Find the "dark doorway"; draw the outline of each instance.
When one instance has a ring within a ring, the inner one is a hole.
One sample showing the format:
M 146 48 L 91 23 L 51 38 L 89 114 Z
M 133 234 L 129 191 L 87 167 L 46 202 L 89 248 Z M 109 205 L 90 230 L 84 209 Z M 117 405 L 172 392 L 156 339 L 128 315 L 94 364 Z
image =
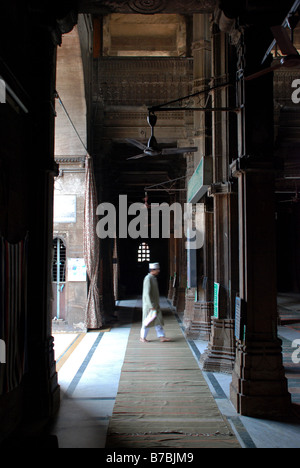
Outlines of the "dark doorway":
M 160 292 L 163 296 L 167 294 L 169 273 L 168 268 L 168 253 L 169 249 L 168 245 L 169 239 L 147 239 L 143 240 L 139 239 L 128 239 L 119 239 L 120 280 L 120 285 L 121 293 L 124 297 L 140 295 L 142 294 L 143 282 L 145 277 L 149 271 L 149 262 L 159 262 L 161 266 L 161 272 L 158 279 L 159 283 Z M 139 260 L 140 245 L 146 243 L 149 248 L 150 254 L 150 260 L 140 261 Z
M 277 206 L 277 261 L 278 283 L 278 292 L 292 292 L 296 293 L 300 292 L 300 208 L 300 203 L 291 200 L 291 196 L 283 198 L 282 196 Z

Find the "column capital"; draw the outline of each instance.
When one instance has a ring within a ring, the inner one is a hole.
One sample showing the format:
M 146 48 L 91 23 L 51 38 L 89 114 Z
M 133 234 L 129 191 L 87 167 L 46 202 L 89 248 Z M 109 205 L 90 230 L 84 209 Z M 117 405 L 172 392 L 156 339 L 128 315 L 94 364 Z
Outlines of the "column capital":
M 192 47 L 192 51 L 198 51 L 202 50 L 211 51 L 211 40 L 205 39 L 201 39 L 203 40 L 200 40 L 193 42 Z
M 232 182 L 224 182 L 226 183 L 219 182 L 221 183 L 216 183 L 212 184 L 208 192 L 208 195 L 211 196 L 222 195 L 235 194 L 237 193 L 235 187 L 234 187 Z
M 274 163 L 269 160 L 260 160 L 254 157 L 245 155 L 246 156 L 239 157 L 230 165 L 231 177 L 239 177 L 241 174 L 246 173 L 254 172 L 258 173 L 262 173 L 264 172 L 274 176 L 275 170 Z

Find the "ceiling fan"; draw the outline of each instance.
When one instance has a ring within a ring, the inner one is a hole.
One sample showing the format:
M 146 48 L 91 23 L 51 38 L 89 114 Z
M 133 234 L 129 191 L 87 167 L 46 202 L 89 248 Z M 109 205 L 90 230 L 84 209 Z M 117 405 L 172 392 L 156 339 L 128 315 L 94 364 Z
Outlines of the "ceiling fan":
M 294 67 L 300 67 L 300 55 L 297 50 L 289 36 L 288 32 L 283 25 L 279 25 L 271 28 L 275 39 L 284 57 L 282 57 L 279 63 L 246 77 L 245 76 L 245 80 L 248 81 L 255 79 L 272 72 L 281 68 Z
M 295 193 L 295 195 L 291 197 L 291 199 L 286 200 L 282 200 L 278 203 L 299 203 L 300 201 L 299 191 L 298 184 L 295 180 L 295 190 L 296 191 L 291 193 L 293 194 Z
M 283 200 L 279 202 L 281 203 L 299 203 L 300 201 L 299 193 L 297 189 L 295 196 L 291 198 L 293 199 L 287 200 Z
M 178 148 L 168 148 L 164 149 L 159 147 L 158 143 L 154 135 L 154 128 L 157 122 L 157 117 L 153 112 L 149 112 L 149 115 L 147 119 L 150 127 L 151 127 L 151 136 L 148 142 L 147 146 L 140 142 L 136 140 L 132 139 L 127 139 L 126 141 L 144 151 L 143 153 L 133 157 L 127 159 L 130 160 L 135 160 L 143 158 L 148 156 L 150 157 L 171 155 L 182 154 L 189 152 L 198 152 L 198 147 Z

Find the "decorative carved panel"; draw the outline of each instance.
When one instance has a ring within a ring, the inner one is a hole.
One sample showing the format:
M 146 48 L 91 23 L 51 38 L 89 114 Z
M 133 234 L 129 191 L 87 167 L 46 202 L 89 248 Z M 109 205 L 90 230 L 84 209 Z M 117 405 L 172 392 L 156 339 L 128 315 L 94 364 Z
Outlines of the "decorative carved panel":
M 95 76 L 94 83 L 94 101 L 99 101 L 99 96 L 104 106 L 148 106 L 160 104 L 186 96 L 192 92 L 193 76 L 193 60 L 180 58 L 178 59 L 156 59 L 142 58 L 138 59 L 100 58 L 94 65 L 94 72 Z
M 168 13 L 190 14 L 199 13 L 208 13 L 213 11 L 216 5 L 216 0 L 79 0 L 79 12 L 82 13 L 107 14 L 112 13 L 132 13 L 145 14 Z

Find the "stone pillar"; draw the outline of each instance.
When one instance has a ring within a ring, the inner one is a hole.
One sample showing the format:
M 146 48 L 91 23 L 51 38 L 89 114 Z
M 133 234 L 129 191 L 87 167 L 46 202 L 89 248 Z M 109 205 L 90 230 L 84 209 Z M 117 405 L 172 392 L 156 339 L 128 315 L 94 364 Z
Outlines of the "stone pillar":
M 204 370 L 211 371 L 219 371 L 231 373 L 233 368 L 235 356 L 234 321 L 235 297 L 237 292 L 238 272 L 236 266 L 238 262 L 237 227 L 237 195 L 229 177 L 229 166 L 231 147 L 231 136 L 236 126 L 231 125 L 230 112 L 213 112 L 213 144 L 214 182 L 210 192 L 214 199 L 214 283 L 219 284 L 219 306 L 218 315 L 212 318 L 211 336 L 207 352 L 200 358 Z M 213 45 L 213 66 L 214 86 L 221 86 L 229 81 L 230 49 L 226 35 L 214 26 Z M 226 86 L 214 92 L 213 106 L 225 108 L 230 106 L 231 99 L 230 92 Z
M 177 248 L 178 261 L 177 263 L 178 267 L 176 279 L 176 291 L 174 291 L 175 295 L 175 299 L 174 299 L 176 310 L 177 308 L 177 313 L 184 313 L 185 307 L 186 284 L 187 284 L 186 261 L 185 239 L 178 239 L 178 244 L 177 242 L 178 250 Z
M 25 356 L 23 369 L 20 353 L 21 349 L 17 333 L 10 336 L 10 345 L 16 353 L 17 365 L 20 371 L 18 379 L 13 381 L 14 390 L 0 396 L 0 437 L 2 441 L 16 430 L 19 423 L 23 422 L 22 430 L 30 429 L 30 436 L 36 431 L 40 431 L 59 407 L 60 394 L 54 358 L 53 339 L 51 335 L 52 301 L 52 284 L 51 271 L 53 240 L 53 198 L 54 176 L 59 174 L 54 159 L 54 100 L 56 61 L 56 47 L 60 43 L 62 31 L 66 33 L 72 29 L 76 20 L 71 24 L 64 19 L 67 11 L 56 2 L 49 4 L 36 4 L 34 8 L 28 8 L 28 2 L 18 3 L 13 1 L 3 6 L 1 14 L 0 40 L 1 44 L 1 73 L 14 94 L 5 104 L 1 104 L 1 148 L 0 231 L 10 243 L 17 243 L 28 238 L 24 280 L 26 284 L 22 293 L 22 301 L 27 303 L 26 312 L 14 326 L 21 331 L 25 339 Z M 12 291 L 12 297 L 17 295 L 17 290 Z M 4 181 L 4 198 L 3 193 L 2 181 Z M 25 375 L 21 381 L 22 374 L 24 369 Z
M 185 307 L 185 298 L 187 282 L 187 264 L 186 253 L 186 241 L 184 237 L 179 239 L 175 239 L 176 253 L 176 284 L 174 292 L 174 305 L 177 309 L 177 313 L 181 314 L 184 313 Z M 182 207 L 182 211 L 184 214 L 185 191 L 180 191 L 177 200 L 181 205 Z M 184 189 L 186 181 L 182 180 L 179 185 L 180 189 Z
M 186 328 L 186 336 L 193 339 L 202 338 L 207 338 L 210 325 L 210 313 L 211 309 L 210 302 L 209 288 L 203 289 L 203 274 L 212 274 L 206 270 L 210 262 L 205 263 L 208 256 L 210 240 L 210 234 L 206 220 L 205 213 L 201 222 L 205 225 L 201 227 L 204 231 L 204 244 L 200 256 L 198 251 L 197 261 L 198 287 L 187 291 L 184 323 Z M 207 89 L 211 78 L 211 47 L 210 16 L 206 14 L 195 14 L 193 18 L 193 36 L 194 80 L 193 89 L 195 93 Z M 187 173 L 188 179 L 192 176 L 203 156 L 209 156 L 211 153 L 211 137 L 210 133 L 211 123 L 211 117 L 208 113 L 200 112 L 194 112 L 194 125 L 195 129 L 194 140 L 195 145 L 199 148 L 198 152 L 194 154 L 189 164 Z M 207 94 L 202 94 L 201 98 L 201 106 L 207 98 Z
M 186 319 L 189 319 L 189 321 L 186 325 L 185 333 L 188 338 L 193 339 L 199 339 L 207 342 L 210 338 L 211 332 L 211 321 L 213 313 L 214 307 L 213 302 L 205 302 L 195 301 L 195 297 L 191 295 L 187 295 L 187 299 L 186 306 Z
M 33 35 L 31 44 L 35 43 L 35 47 L 30 46 L 31 51 L 28 51 L 28 61 L 31 71 L 31 80 L 27 84 L 31 94 L 34 98 L 34 106 L 31 110 L 31 116 L 33 120 L 32 139 L 30 143 L 31 165 L 31 179 L 27 180 L 30 187 L 30 196 L 31 216 L 29 221 L 28 306 L 28 370 L 24 382 L 24 390 L 26 405 L 26 415 L 30 421 L 37 419 L 46 419 L 53 415 L 59 406 L 60 395 L 54 358 L 54 342 L 51 328 L 52 306 L 51 298 L 52 294 L 51 262 L 52 258 L 53 226 L 53 200 L 54 176 L 58 173 L 54 159 L 54 95 L 56 60 L 56 47 L 52 41 L 49 33 L 45 30 L 39 29 L 39 42 L 35 41 Z
M 213 282 L 214 274 L 214 235 L 213 226 L 214 218 L 212 198 L 208 198 L 206 203 L 205 212 L 205 240 L 203 252 L 203 277 L 202 288 L 205 294 L 204 299 L 201 303 L 199 321 L 200 323 L 199 328 L 200 338 L 204 339 L 208 341 L 210 339 L 211 329 L 211 321 L 214 311 L 213 312 L 214 286 Z M 199 310 L 198 304 L 196 302 L 195 309 Z
M 114 293 L 114 300 L 115 302 L 119 300 L 119 274 L 120 276 L 119 267 L 118 247 L 118 242 L 116 238 L 114 241 L 113 261 L 113 273 Z
M 186 292 L 185 301 L 185 308 L 184 315 L 183 324 L 185 328 L 185 333 L 188 338 L 191 338 L 191 330 L 193 329 L 194 315 L 194 309 L 195 299 L 196 289 L 194 288 L 188 288 Z
M 282 353 L 281 340 L 277 338 L 276 261 L 274 253 L 276 249 L 275 238 L 275 221 L 273 200 L 274 188 L 274 175 L 271 167 L 261 168 L 256 164 L 235 172 L 239 180 L 240 208 L 240 296 L 243 302 L 243 313 L 244 335 L 237 343 L 236 360 L 231 387 L 231 400 L 240 414 L 255 417 L 281 417 L 288 413 L 290 402 L 282 359 Z
M 172 212 L 171 214 L 171 228 L 169 246 L 169 282 L 168 295 L 168 299 L 173 306 L 174 304 L 174 293 L 176 286 L 176 240 L 174 237 L 174 217 Z M 174 196 L 170 196 L 170 205 L 172 205 L 176 200 Z
M 239 83 L 240 105 L 244 105 L 240 115 L 238 128 L 239 142 L 239 157 L 232 165 L 232 173 L 238 180 L 239 202 L 239 294 L 242 302 L 241 331 L 237 344 L 236 359 L 231 387 L 231 400 L 240 414 L 252 417 L 277 418 L 288 414 L 291 400 L 288 391 L 282 359 L 282 344 L 277 335 L 277 297 L 274 185 L 273 146 L 273 76 L 271 74 L 247 83 L 242 76 Z M 248 76 L 260 68 L 259 58 L 271 40 L 268 31 L 253 27 L 241 39 L 238 47 L 239 67 Z
M 173 246 L 172 252 L 173 250 L 173 259 L 171 258 L 172 267 L 171 272 L 172 270 L 172 283 L 170 293 L 170 300 L 173 307 L 175 307 L 177 300 L 178 280 L 178 252 L 177 245 L 179 241 L 180 240 L 172 238 L 172 242 Z
M 211 42 L 210 19 L 210 15 L 204 14 L 203 15 L 195 14 L 193 18 L 193 34 L 194 38 L 193 47 L 194 69 L 194 83 L 193 87 L 194 93 L 200 92 L 208 88 L 211 77 Z M 195 145 L 199 148 L 198 152 L 194 154 L 194 170 L 196 169 L 202 157 L 211 154 L 211 138 L 207 131 L 211 124 L 211 118 L 208 112 L 195 112 L 194 117 L 195 137 L 194 135 Z M 195 102 L 195 107 L 199 107 L 204 106 L 207 98 L 207 94 L 204 94 L 194 100 L 200 99 L 201 103 L 200 104 Z
M 103 320 L 103 325 L 110 323 L 113 320 L 115 320 L 115 311 L 114 288 L 113 259 L 113 247 L 112 240 L 108 238 L 109 239 L 101 239 L 100 246 L 100 287 L 101 301 L 100 301 Z

